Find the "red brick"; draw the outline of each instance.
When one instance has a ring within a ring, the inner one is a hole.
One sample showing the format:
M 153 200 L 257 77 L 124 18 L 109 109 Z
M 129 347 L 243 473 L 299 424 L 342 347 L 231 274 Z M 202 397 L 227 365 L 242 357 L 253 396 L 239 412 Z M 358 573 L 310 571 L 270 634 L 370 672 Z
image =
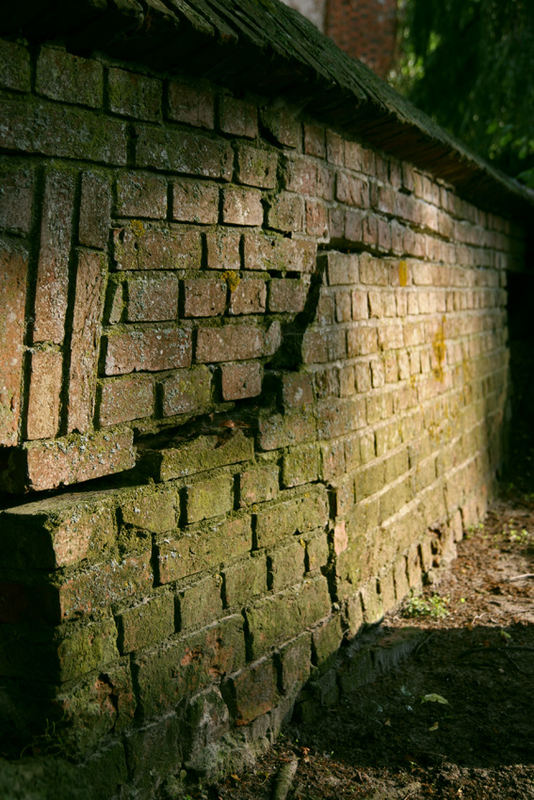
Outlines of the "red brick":
M 99 422 L 101 426 L 107 426 L 144 417 L 149 417 L 153 414 L 154 406 L 154 389 L 153 380 L 144 376 L 136 376 L 128 379 L 113 379 L 104 382 L 101 387 L 99 409 Z
M 165 592 L 150 598 L 146 601 L 125 609 L 117 616 L 117 624 L 119 632 L 119 646 L 122 654 L 133 652 L 166 639 L 175 632 L 174 617 L 175 612 L 173 595 L 169 592 Z
M 26 233 L 30 230 L 33 198 L 34 176 L 34 169 L 29 166 L 14 165 L 7 159 L 0 159 L 0 169 L 2 176 L 2 188 L 0 192 L 0 229 L 21 233 Z
M 267 222 L 269 227 L 278 230 L 286 232 L 303 231 L 304 215 L 304 201 L 299 195 L 282 192 L 273 200 L 267 214 Z
M 210 88 L 194 87 L 171 79 L 168 88 L 168 108 L 167 112 L 170 119 L 196 126 L 210 129 L 214 127 L 214 93 Z
M 116 268 L 120 270 L 184 269 L 201 267 L 201 240 L 199 231 L 170 227 L 158 229 L 148 227 L 143 223 L 134 219 L 128 227 L 121 228 L 114 231 L 114 256 Z
M 103 313 L 106 261 L 104 254 L 80 249 L 78 259 L 70 351 L 71 353 L 69 379 L 68 418 L 68 430 L 83 432 L 91 427 L 94 410 L 97 368 L 100 340 L 101 322 Z
M 213 269 L 234 270 L 240 269 L 241 263 L 240 247 L 241 235 L 233 231 L 228 231 L 223 229 L 219 229 L 206 235 L 208 267 Z
M 160 80 L 112 67 L 108 70 L 108 100 L 110 110 L 115 113 L 139 119 L 156 120 L 161 117 L 162 85 Z
M 167 182 L 163 177 L 132 172 L 121 174 L 117 180 L 117 211 L 119 216 L 132 217 L 142 217 L 156 219 L 165 219 L 167 211 Z
M 102 106 L 103 98 L 103 67 L 99 62 L 70 54 L 64 50 L 45 46 L 41 50 L 37 59 L 36 74 L 36 92 L 52 99 L 98 108 Z
M 269 310 L 273 312 L 289 312 L 296 313 L 302 311 L 304 307 L 309 287 L 304 281 L 292 279 L 273 279 L 270 281 L 269 300 Z
M 297 148 L 301 142 L 302 130 L 301 124 L 295 118 L 293 112 L 286 108 L 270 106 L 261 110 L 261 120 L 263 125 L 266 129 L 268 136 L 278 144 L 293 148 Z
M 288 373 L 283 375 L 282 396 L 284 407 L 289 408 L 303 408 L 313 402 L 313 392 L 311 379 L 307 374 L 293 373 Z
M 178 278 L 173 274 L 148 273 L 127 282 L 127 320 L 131 322 L 140 321 L 156 321 L 176 319 L 178 310 Z
M 12 445 L 17 444 L 21 397 L 20 393 L 24 347 L 24 316 L 28 262 L 28 253 L 24 248 L 0 240 L 0 362 L 2 366 L 0 381 L 0 445 Z
M 260 191 L 256 189 L 228 186 L 223 189 L 223 221 L 230 224 L 252 226 L 258 226 L 262 224 L 263 220 L 263 207 L 261 201 L 262 196 Z
M 161 381 L 162 401 L 162 413 L 164 417 L 195 411 L 199 411 L 208 406 L 211 400 L 211 372 L 206 367 L 200 366 L 177 372 Z
M 233 150 L 228 142 L 209 138 L 201 135 L 167 128 L 158 128 L 139 125 L 135 127 L 137 132 L 136 161 L 139 167 L 154 167 L 160 170 L 230 180 L 232 176 L 233 166 Z
M 188 523 L 197 522 L 213 517 L 227 514 L 233 509 L 233 480 L 231 475 L 223 475 L 209 480 L 200 481 L 188 487 L 186 491 L 186 514 Z
M 329 220 L 326 206 L 321 201 L 311 200 L 306 200 L 305 206 L 306 216 L 306 232 L 310 235 L 318 236 L 322 238 L 328 236 L 328 230 Z
M 244 253 L 245 269 L 258 270 L 287 270 L 301 272 L 312 272 L 315 268 L 317 246 L 315 242 L 304 240 L 295 240 L 277 236 L 266 236 L 262 234 L 245 234 L 244 239 Z
M 78 239 L 80 244 L 101 249 L 107 246 L 109 234 L 111 205 L 111 194 L 109 182 L 106 177 L 94 172 L 85 172 L 82 176 L 80 211 L 78 230 Z
M 358 208 L 369 208 L 369 187 L 367 182 L 347 172 L 340 171 L 337 175 L 336 188 L 336 200 Z
M 49 172 L 46 180 L 43 204 L 35 304 L 35 320 L 33 334 L 34 343 L 48 341 L 58 344 L 63 342 L 65 330 L 65 319 L 67 304 L 71 231 L 74 208 L 75 176 L 71 172 Z
M 228 95 L 222 95 L 220 99 L 219 116 L 220 127 L 223 132 L 251 138 L 255 138 L 258 134 L 257 110 L 255 106 L 245 101 L 234 98 Z
M 180 630 L 197 629 L 211 623 L 222 616 L 222 603 L 221 594 L 222 580 L 219 574 L 208 576 L 179 590 L 177 597 L 179 608 Z
M 219 214 L 219 188 L 216 184 L 202 183 L 198 181 L 184 179 L 173 182 L 173 219 L 205 224 L 218 222 Z
M 310 124 L 304 124 L 304 153 L 322 158 L 326 158 L 325 132 L 324 128 Z
M 28 48 L 15 42 L 4 40 L 0 40 L 0 85 L 6 88 L 21 91 L 30 91 L 31 87 L 31 75 L 30 54 Z
M 364 216 L 362 210 L 356 210 L 348 209 L 345 214 L 344 234 L 346 239 L 352 242 L 359 243 L 363 242 L 363 220 Z
M 345 144 L 343 138 L 333 131 L 327 129 L 326 134 L 326 140 L 327 160 L 331 163 L 338 166 L 343 166 L 345 162 Z
M 255 361 L 250 363 L 230 364 L 226 364 L 221 367 L 221 376 L 222 394 L 224 400 L 234 400 L 257 396 L 261 393 L 263 371 L 261 365 Z
M 213 279 L 199 278 L 184 281 L 184 317 L 203 317 L 214 316 L 222 314 L 226 308 L 227 286 L 225 281 Z
M 239 144 L 237 148 L 237 180 L 241 183 L 262 188 L 273 188 L 276 186 L 277 174 L 277 156 L 276 152 L 257 148 L 246 145 Z
M 305 195 L 317 195 L 317 163 L 312 159 L 299 155 L 285 161 L 285 185 L 288 190 Z
M 177 328 L 143 328 L 141 329 L 125 330 L 119 334 L 106 337 L 107 341 L 105 368 L 105 375 L 125 374 L 135 371 L 158 371 L 186 367 L 191 363 L 192 342 L 191 331 Z
M 257 503 L 264 502 L 274 499 L 279 494 L 279 469 L 277 465 L 267 465 L 245 469 L 239 476 L 239 485 L 240 505 L 245 506 Z
M 228 325 L 220 328 L 202 328 L 198 330 L 196 357 L 198 362 L 214 362 L 236 360 L 246 360 L 263 355 L 264 349 L 264 339 L 262 331 L 258 328 L 248 325 Z
M 278 702 L 277 679 L 272 658 L 269 657 L 265 659 L 247 667 L 236 676 L 229 677 L 225 691 L 229 693 L 231 709 L 237 726 L 247 725 L 259 716 L 268 713 Z
M 31 377 L 27 416 L 27 428 L 26 435 L 28 439 L 52 438 L 58 433 L 61 389 L 62 383 L 63 355 L 56 351 L 34 351 L 31 356 Z
M 242 278 L 236 288 L 231 290 L 230 303 L 230 314 L 236 315 L 262 313 L 265 311 L 266 303 L 266 281 L 259 279 Z
M 48 441 L 30 443 L 25 449 L 28 485 L 31 490 L 40 491 L 81 482 L 130 469 L 135 465 L 135 456 L 132 431 L 126 429 L 118 431 L 94 433 Z

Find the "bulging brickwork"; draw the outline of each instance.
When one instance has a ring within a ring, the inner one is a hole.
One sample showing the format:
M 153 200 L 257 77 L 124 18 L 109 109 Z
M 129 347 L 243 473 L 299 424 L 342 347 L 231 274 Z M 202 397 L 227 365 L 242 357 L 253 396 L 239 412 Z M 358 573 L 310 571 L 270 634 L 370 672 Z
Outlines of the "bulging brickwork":
M 0 309 L 0 433 L 5 511 L 0 512 L 3 734 L 25 750 L 82 760 L 88 797 L 118 797 L 121 785 L 137 797 L 152 797 L 165 780 L 183 769 L 214 774 L 278 731 L 310 677 L 329 683 L 323 699 L 333 703 L 337 690 L 329 668 L 338 647 L 395 605 L 441 563 L 450 559 L 464 528 L 482 519 L 501 456 L 502 423 L 507 394 L 506 273 L 522 263 L 522 229 L 508 220 L 460 198 L 448 183 L 300 113 L 290 102 L 234 93 L 214 82 L 142 69 L 124 60 L 73 55 L 55 44 L 31 47 L 5 39 L 0 46 L 3 86 Z

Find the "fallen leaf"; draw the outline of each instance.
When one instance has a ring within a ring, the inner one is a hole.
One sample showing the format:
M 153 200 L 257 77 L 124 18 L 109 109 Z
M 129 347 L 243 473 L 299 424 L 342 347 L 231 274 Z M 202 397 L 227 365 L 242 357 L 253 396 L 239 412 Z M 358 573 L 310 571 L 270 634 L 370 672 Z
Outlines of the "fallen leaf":
M 425 695 L 421 698 L 421 702 L 424 703 L 428 702 L 441 704 L 448 705 L 449 703 L 447 699 L 440 695 L 435 693 L 430 693 Z
M 439 723 L 436 721 L 433 725 L 428 728 L 429 731 L 433 731 L 438 730 L 439 726 Z

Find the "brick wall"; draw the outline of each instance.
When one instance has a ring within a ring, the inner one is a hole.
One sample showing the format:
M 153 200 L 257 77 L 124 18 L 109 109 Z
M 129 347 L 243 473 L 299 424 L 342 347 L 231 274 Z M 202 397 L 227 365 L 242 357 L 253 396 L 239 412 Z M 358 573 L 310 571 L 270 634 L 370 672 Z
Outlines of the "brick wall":
M 394 63 L 396 51 L 397 23 L 397 0 L 328 0 L 324 30 L 327 35 L 331 37 L 340 48 L 352 57 L 358 58 L 382 77 L 387 76 Z
M 0 516 L 2 644 L 0 659 L 6 737 L 39 750 L 51 724 L 60 750 L 98 766 L 100 797 L 127 782 L 148 798 L 159 780 L 184 768 L 213 771 L 235 758 L 237 741 L 251 743 L 276 733 L 312 671 L 319 676 L 340 644 L 395 605 L 442 561 L 451 558 L 462 531 L 482 518 L 500 457 L 501 425 L 507 392 L 506 273 L 521 262 L 522 236 L 519 227 L 458 197 L 449 185 L 298 114 L 295 108 L 184 77 L 142 73 L 131 65 L 4 41 L 0 47 L 3 88 L 0 309 L 0 435 L 5 509 Z

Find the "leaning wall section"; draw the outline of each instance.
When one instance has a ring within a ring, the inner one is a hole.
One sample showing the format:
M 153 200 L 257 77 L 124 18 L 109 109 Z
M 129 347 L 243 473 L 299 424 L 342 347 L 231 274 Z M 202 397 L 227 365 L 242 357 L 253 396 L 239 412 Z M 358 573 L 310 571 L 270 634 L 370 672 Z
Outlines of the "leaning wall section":
M 506 273 L 521 261 L 522 232 L 509 221 L 465 202 L 446 183 L 298 114 L 295 109 L 251 96 L 237 96 L 214 84 L 142 71 L 104 58 L 81 58 L 55 46 L 31 47 L 5 40 L 0 44 L 3 120 L 0 130 L 2 156 L 0 311 L 0 438 L 5 510 L 0 514 L 2 562 L 2 645 L 0 664 L 7 736 L 36 744 L 53 723 L 63 751 L 82 758 L 105 746 L 102 764 L 113 754 L 112 778 L 147 791 L 155 758 L 161 776 L 186 769 L 214 769 L 228 741 L 256 741 L 276 732 L 312 673 L 335 693 L 328 662 L 341 644 L 402 600 L 444 559 L 451 558 L 462 531 L 483 517 L 501 455 L 501 434 L 507 394 Z

